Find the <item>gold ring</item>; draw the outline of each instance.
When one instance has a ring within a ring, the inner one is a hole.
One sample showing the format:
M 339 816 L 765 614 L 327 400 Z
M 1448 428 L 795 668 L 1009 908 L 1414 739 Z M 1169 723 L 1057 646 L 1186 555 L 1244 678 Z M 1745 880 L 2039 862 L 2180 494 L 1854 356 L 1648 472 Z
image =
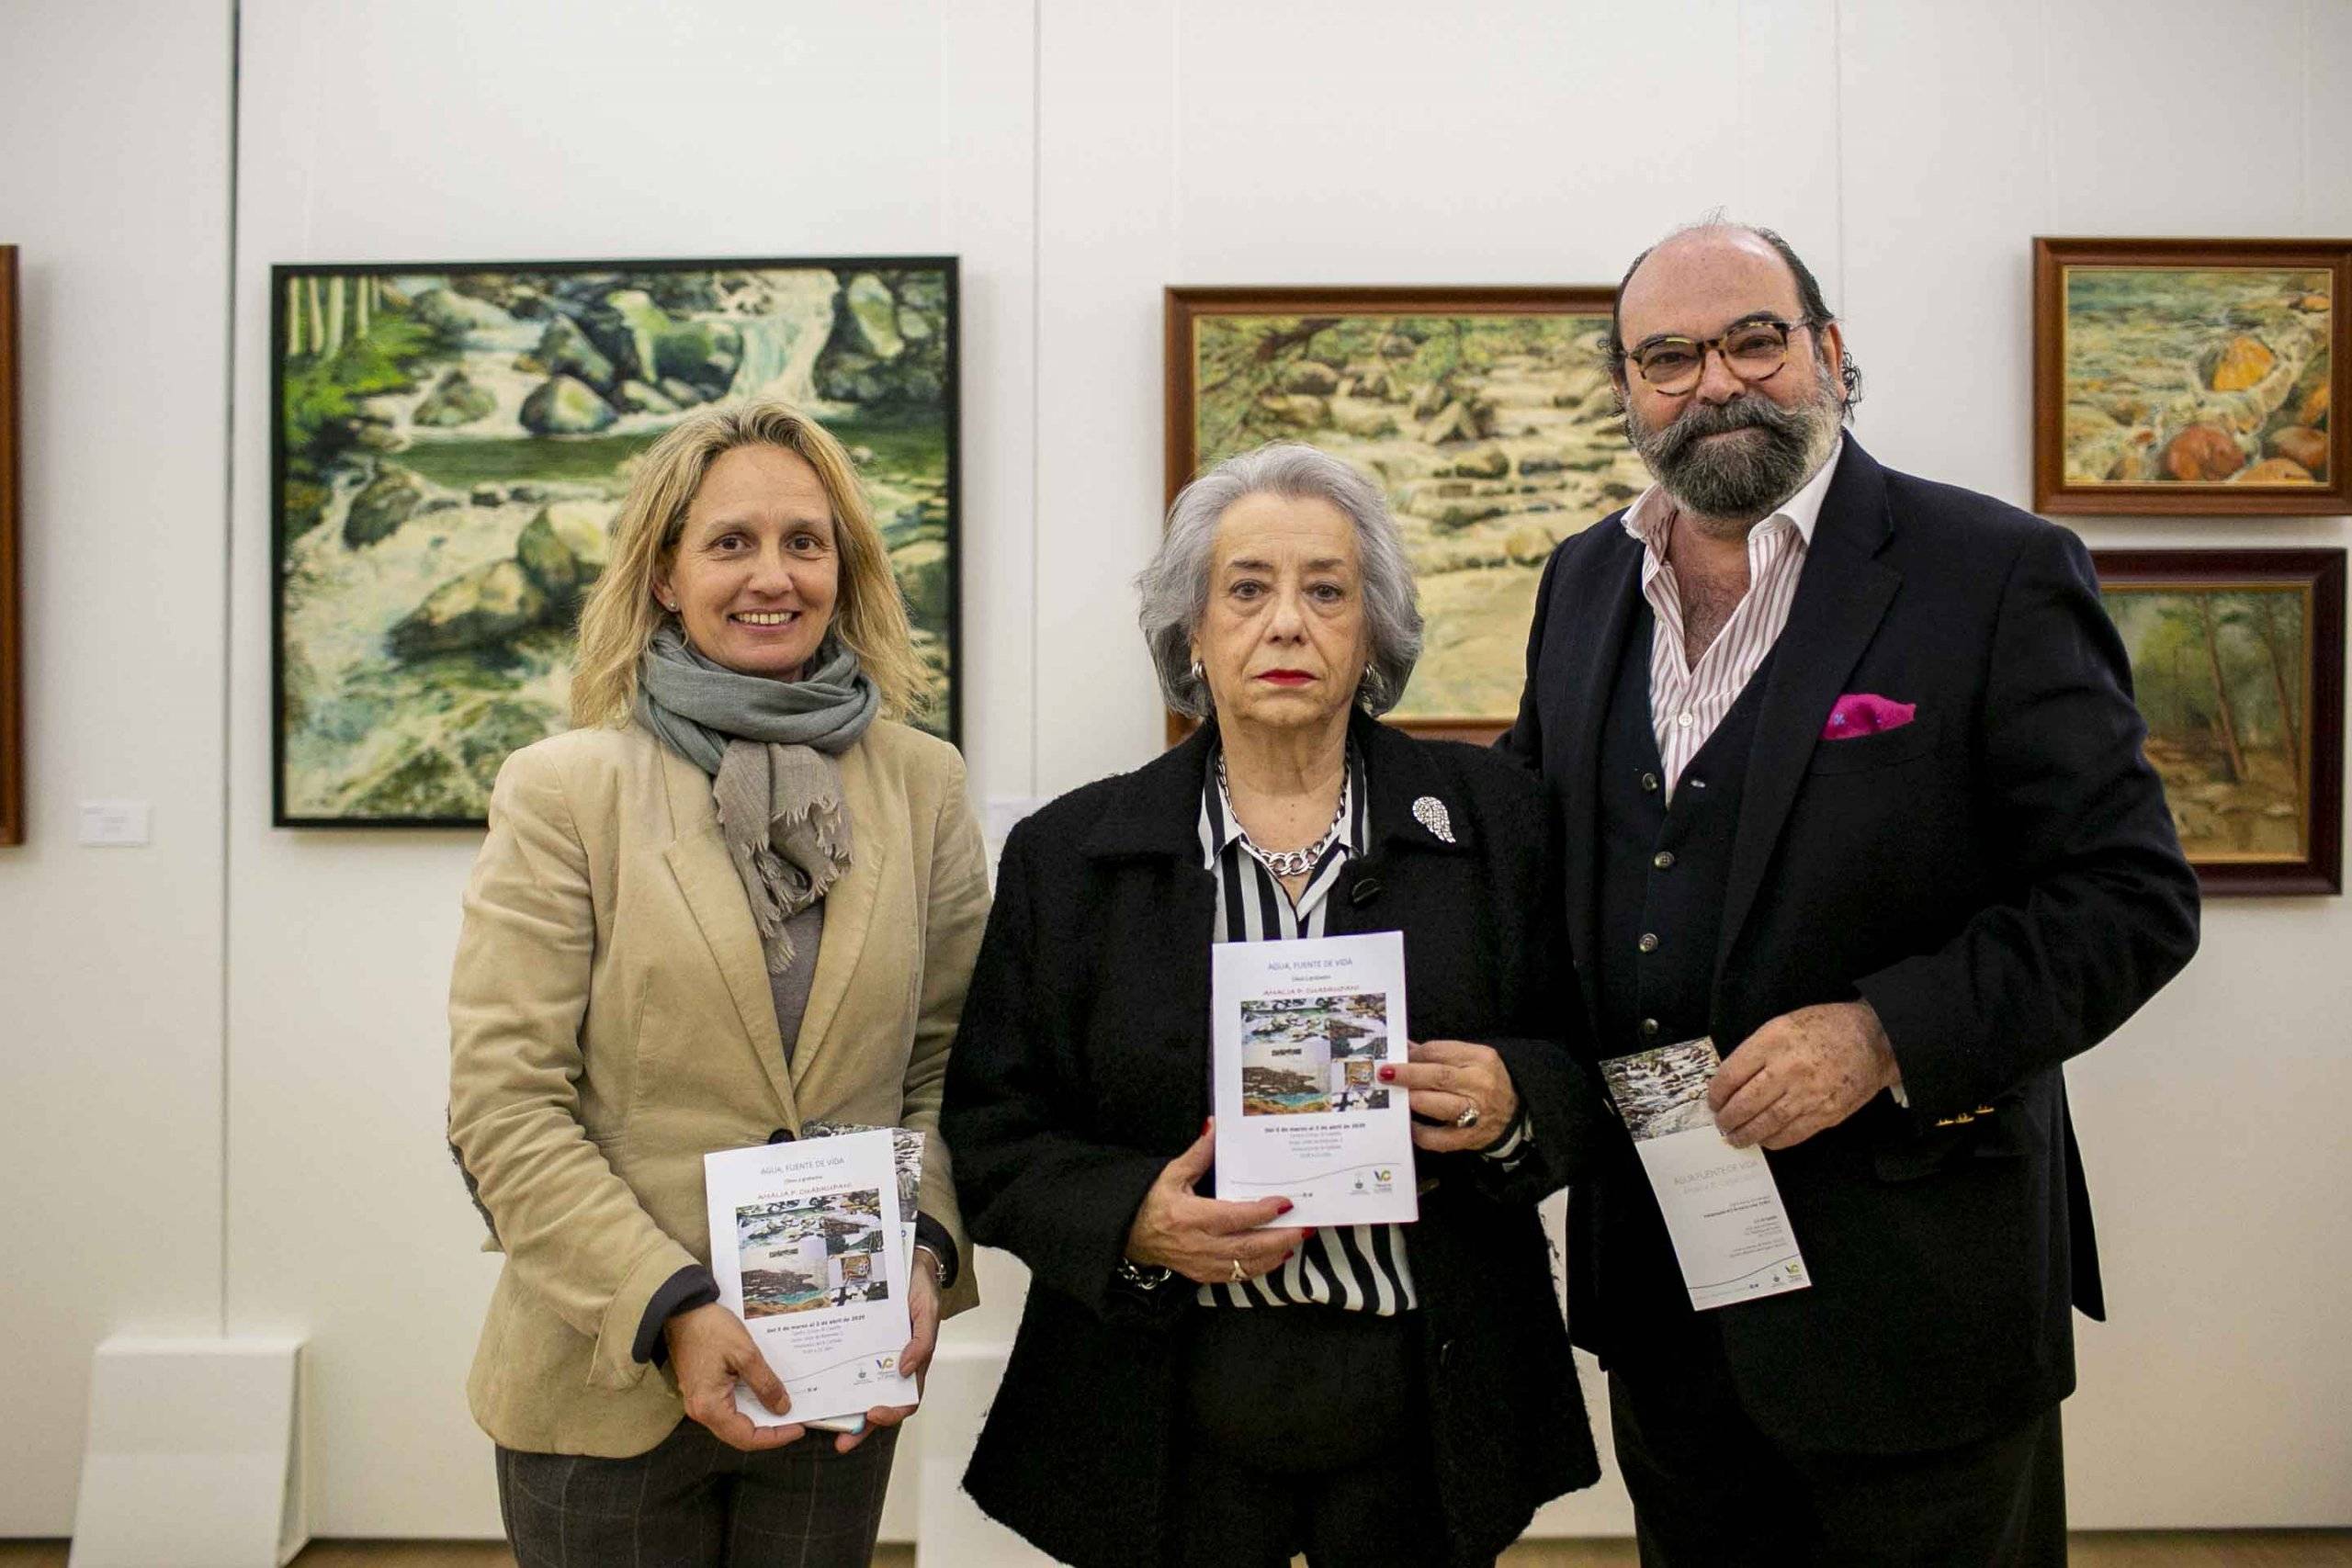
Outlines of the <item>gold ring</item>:
M 1247 1282 L 1249 1277 L 1240 1260 L 1237 1258 L 1231 1260 L 1231 1274 L 1232 1281 L 1237 1284 Z
M 1481 1120 L 1481 1113 L 1475 1101 L 1465 1106 L 1453 1121 L 1453 1127 L 1464 1130 L 1476 1127 Z

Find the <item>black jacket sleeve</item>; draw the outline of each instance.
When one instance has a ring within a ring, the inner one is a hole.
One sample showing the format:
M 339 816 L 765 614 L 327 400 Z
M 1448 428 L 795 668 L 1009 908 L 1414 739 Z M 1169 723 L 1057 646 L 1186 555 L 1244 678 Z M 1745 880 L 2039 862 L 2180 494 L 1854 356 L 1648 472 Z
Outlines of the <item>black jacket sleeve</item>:
M 2132 701 L 2126 652 L 2100 604 L 2088 553 L 2068 530 L 2034 529 L 2011 567 L 1997 614 L 1980 725 L 1987 836 L 2001 856 L 1994 897 L 1941 949 L 1900 961 L 1857 982 L 1888 1032 L 1914 1115 L 1933 1119 L 1968 1111 L 2098 1043 L 2185 965 L 2199 942 L 2199 899 L 2195 874 L 2181 853 L 2158 778 L 2142 755 L 2145 729 Z
M 1502 1058 L 1529 1122 L 1526 1153 L 1506 1164 L 1475 1157 L 1459 1160 L 1458 1168 L 1480 1191 L 1501 1203 L 1535 1202 L 1579 1177 L 1609 1128 L 1610 1111 L 1597 1081 L 1575 1047 L 1587 1024 L 1569 951 L 1566 924 L 1559 821 L 1531 788 L 1524 818 L 1495 822 L 1488 837 L 1505 843 L 1540 842 L 1544 847 L 1532 877 L 1502 892 L 1503 943 L 1518 959 L 1504 1001 L 1505 1033 L 1487 1042 Z M 1522 703 L 1522 723 L 1531 723 L 1532 697 Z M 1502 867 L 1496 868 L 1496 880 L 1509 880 Z
M 1042 924 L 1035 891 L 1035 837 L 1025 821 L 1009 837 L 1000 866 L 999 885 L 949 1065 L 942 1132 L 956 1152 L 957 1188 L 974 1239 L 1012 1251 L 1044 1282 L 1112 1322 L 1172 1321 L 1173 1286 L 1148 1292 L 1122 1283 L 1116 1271 L 1133 1218 L 1167 1160 L 1148 1153 L 1089 1141 L 1075 1131 L 1085 1124 L 1077 1103 L 1077 1042 L 1057 1037 L 1065 1017 L 1040 990 L 1043 974 L 1063 972 L 1064 963 L 1039 963 L 1057 937 Z

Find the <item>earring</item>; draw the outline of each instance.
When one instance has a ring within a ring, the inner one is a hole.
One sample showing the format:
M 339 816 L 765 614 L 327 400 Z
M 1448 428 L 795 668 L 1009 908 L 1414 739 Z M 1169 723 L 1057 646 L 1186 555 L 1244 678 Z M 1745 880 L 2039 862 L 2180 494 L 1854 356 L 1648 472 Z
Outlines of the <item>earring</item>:
M 1189 670 L 1189 677 L 1196 683 L 1204 682 L 1204 668 L 1202 661 L 1196 659 L 1192 663 Z

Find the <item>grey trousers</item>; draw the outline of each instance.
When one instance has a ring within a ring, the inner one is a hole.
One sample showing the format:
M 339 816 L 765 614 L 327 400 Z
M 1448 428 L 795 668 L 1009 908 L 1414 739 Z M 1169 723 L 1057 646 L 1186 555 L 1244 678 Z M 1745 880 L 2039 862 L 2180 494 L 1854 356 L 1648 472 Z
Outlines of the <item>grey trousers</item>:
M 503 1523 L 519 1568 L 869 1568 L 898 1435 L 896 1427 L 877 1430 L 847 1456 L 833 1451 L 833 1434 L 816 1430 L 785 1449 L 751 1455 L 726 1446 L 692 1420 L 684 1420 L 662 1444 L 628 1460 L 496 1450 L 497 1476 Z

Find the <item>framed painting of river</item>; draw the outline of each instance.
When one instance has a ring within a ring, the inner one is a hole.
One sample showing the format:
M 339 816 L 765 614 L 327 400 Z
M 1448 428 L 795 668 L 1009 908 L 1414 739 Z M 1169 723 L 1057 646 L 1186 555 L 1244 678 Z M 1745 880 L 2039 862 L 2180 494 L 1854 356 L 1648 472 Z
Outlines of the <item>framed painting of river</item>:
M 2137 701 L 2148 727 L 2145 753 L 2162 777 L 2177 831 L 2207 894 L 2335 894 L 2342 890 L 2346 553 L 2343 548 L 2108 550 L 2094 552 L 2103 600 L 2129 653 Z
M 510 751 L 565 728 L 575 621 L 582 593 L 605 567 L 608 529 L 642 449 L 691 411 L 718 401 L 777 395 L 808 410 L 851 449 L 883 534 L 932 682 L 922 728 L 956 739 L 960 708 L 956 261 L 952 256 L 280 266 L 273 267 L 275 821 L 281 826 L 462 826 L 481 823 L 498 767 Z
M 2035 240 L 2035 491 L 2037 510 L 2051 513 L 2249 515 L 2336 514 L 2352 510 L 2352 440 L 2333 411 L 2342 406 L 2352 372 L 2346 338 L 2352 317 L 2352 241 L 2041 239 Z
M 1404 534 L 1426 622 L 1424 653 L 1390 721 L 1410 730 L 1484 742 L 1512 722 L 1523 683 L 1526 639 L 1541 570 L 1556 544 L 1634 498 L 1650 481 L 1625 437 L 1604 351 L 1615 290 L 1602 286 L 1514 288 L 1170 288 L 1166 294 L 1166 485 L 1170 501 L 1201 468 L 1276 438 L 1304 441 L 1352 464 L 1382 488 Z M 1171 739 L 1185 728 L 1171 716 Z

